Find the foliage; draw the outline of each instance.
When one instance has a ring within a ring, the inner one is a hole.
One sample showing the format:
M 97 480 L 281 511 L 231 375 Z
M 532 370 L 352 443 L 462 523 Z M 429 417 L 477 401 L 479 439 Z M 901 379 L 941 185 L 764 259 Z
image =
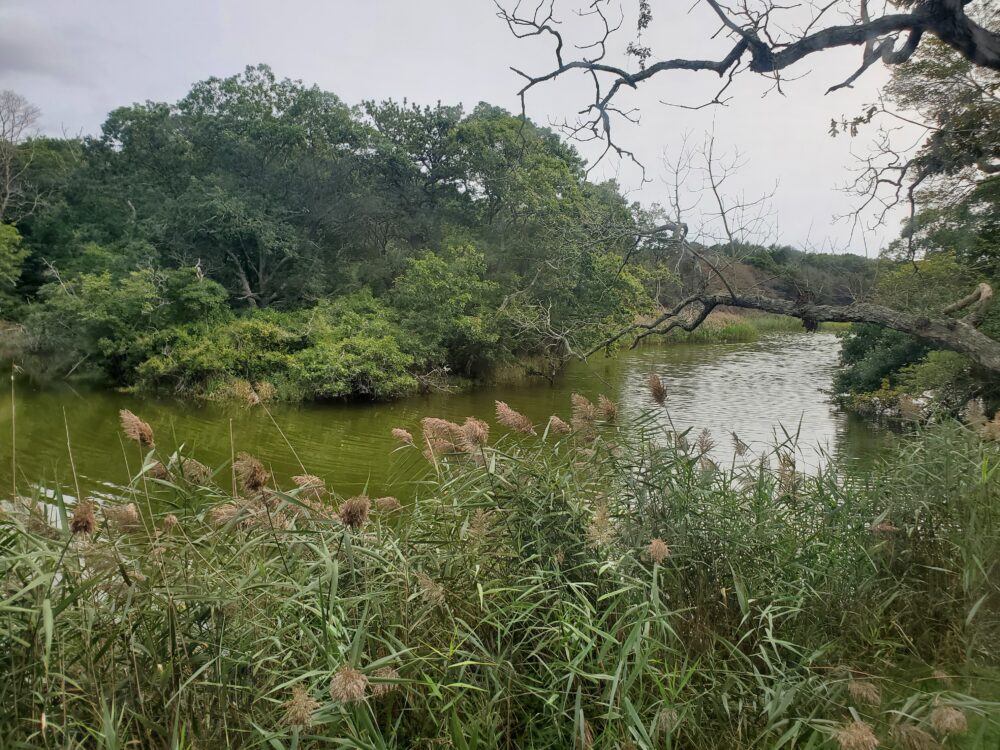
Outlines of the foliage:
M 156 348 L 163 350 L 140 364 L 137 369 L 142 387 L 153 390 L 173 390 L 201 395 L 226 394 L 234 381 L 269 385 L 279 398 L 331 399 L 358 396 L 382 400 L 401 395 L 416 386 L 409 370 L 414 360 L 402 350 L 403 332 L 388 322 L 389 311 L 366 290 L 298 312 L 256 311 L 233 318 L 222 324 L 201 323 L 168 329 L 159 335 Z
M 436 457 L 438 476 L 413 506 L 323 497 L 322 479 L 291 489 L 235 497 L 204 477 L 181 478 L 190 457 L 150 452 L 125 497 L 69 504 L 60 494 L 21 503 L 0 518 L 0 644 L 6 678 L 0 683 L 0 736 L 5 745 L 51 742 L 68 747 L 323 747 L 333 741 L 360 747 L 728 747 L 822 746 L 856 720 L 887 744 L 903 726 L 969 749 L 995 745 L 1000 727 L 995 684 L 1000 568 L 997 510 L 1000 505 L 1000 453 L 952 422 L 901 440 L 899 449 L 864 477 L 833 463 L 813 477 L 796 474 L 787 444 L 730 470 L 719 469 L 674 436 L 644 431 L 645 420 L 623 432 L 597 423 L 566 437 L 511 438 Z
M 17 302 L 16 287 L 20 276 L 27 251 L 20 247 L 21 241 L 20 235 L 14 225 L 0 224 L 0 320 L 11 318 Z

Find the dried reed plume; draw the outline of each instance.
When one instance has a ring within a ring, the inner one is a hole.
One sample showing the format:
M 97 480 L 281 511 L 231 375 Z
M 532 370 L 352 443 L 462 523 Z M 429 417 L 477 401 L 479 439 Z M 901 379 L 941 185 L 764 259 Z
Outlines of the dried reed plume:
M 292 480 L 300 490 L 298 497 L 301 499 L 311 500 L 316 502 L 320 502 L 326 494 L 327 489 L 323 480 L 315 475 L 301 475 L 293 476 Z
M 857 719 L 834 731 L 834 738 L 842 750 L 875 750 L 880 744 L 870 725 Z
M 368 683 L 368 679 L 365 675 L 348 664 L 343 664 L 333 676 L 330 685 L 330 696 L 337 703 L 350 703 L 359 701 L 364 699 Z
M 171 481 L 171 476 L 165 465 L 159 461 L 155 461 L 146 472 L 146 476 L 150 478 L 165 481 Z
M 132 440 L 147 448 L 153 447 L 154 443 L 154 434 L 150 425 L 142 420 L 132 412 L 126 409 L 122 409 L 119 413 L 122 430 L 128 439 Z
M 123 531 L 130 531 L 138 529 L 141 525 L 141 520 L 135 503 L 128 503 L 127 505 L 121 506 L 104 506 L 103 512 L 108 521 Z
M 874 706 L 878 706 L 881 702 L 881 696 L 880 691 L 877 685 L 867 680 L 852 680 L 848 682 L 848 691 L 852 699 L 857 703 L 862 703 Z
M 202 486 L 208 483 L 212 473 L 209 467 L 192 458 L 182 458 L 180 461 L 181 473 L 184 479 L 191 484 Z
M 934 670 L 932 673 L 932 678 L 940 682 L 947 687 L 951 687 L 953 684 L 953 680 L 951 676 L 945 672 L 941 670 Z
M 869 525 L 868 530 L 872 533 L 878 535 L 887 535 L 895 533 L 899 531 L 898 527 L 894 525 L 891 521 L 885 519 Z
M 80 501 L 76 504 L 70 524 L 70 529 L 73 534 L 81 534 L 88 535 L 93 533 L 96 528 L 96 521 L 93 501 L 89 499 L 85 499 Z
M 466 452 L 471 453 L 475 453 L 479 451 L 488 443 L 489 435 L 489 426 L 485 421 L 469 416 L 459 429 L 458 439 L 460 447 Z
M 660 538 L 654 538 L 648 546 L 648 553 L 651 560 L 656 564 L 662 563 L 670 554 L 669 546 Z
M 676 710 L 672 708 L 663 708 L 657 712 L 655 719 L 656 734 L 669 734 L 675 729 L 679 722 L 679 716 Z
M 942 747 L 933 736 L 916 725 L 907 723 L 894 724 L 891 730 L 892 738 L 902 750 L 938 750 Z
M 618 409 L 616 404 L 603 394 L 599 394 L 597 410 L 601 419 L 606 422 L 615 422 L 618 415 Z
M 375 671 L 372 676 L 380 682 L 372 683 L 371 690 L 372 697 L 381 697 L 398 689 L 399 685 L 395 682 L 400 678 L 399 671 L 391 667 L 384 667 Z
M 580 394 L 574 393 L 571 396 L 571 401 L 572 411 L 571 424 L 576 428 L 591 426 L 596 419 L 598 414 L 597 407 L 589 400 Z
M 424 573 L 418 571 L 416 574 L 417 582 L 421 592 L 421 595 L 425 602 L 432 605 L 440 605 L 444 603 L 446 598 L 443 586 Z
M 393 512 L 401 509 L 401 503 L 396 497 L 389 496 L 374 499 L 374 505 L 377 510 L 381 512 Z
M 936 733 L 944 737 L 963 734 L 967 731 L 968 727 L 967 719 L 964 713 L 960 710 L 950 706 L 938 706 L 932 710 L 930 718 L 931 724 Z
M 495 401 L 496 417 L 499 423 L 503 425 L 512 431 L 527 434 L 536 434 L 535 429 L 530 419 L 513 409 L 506 403 L 502 401 Z
M 288 726 L 295 728 L 306 728 L 312 725 L 312 714 L 322 705 L 312 697 L 303 685 L 295 685 L 292 689 L 292 697 L 284 704 L 285 712 L 283 723 Z
M 552 431 L 558 433 L 567 434 L 572 431 L 572 427 L 556 415 L 552 415 L 549 420 L 549 426 Z
M 241 506 L 235 503 L 230 502 L 213 507 L 209 512 L 208 519 L 211 524 L 217 527 L 223 527 L 229 524 L 240 515 L 242 509 Z
M 665 386 L 658 374 L 651 372 L 647 380 L 647 384 L 652 398 L 658 405 L 664 405 L 667 397 L 667 391 Z
M 695 442 L 696 447 L 701 454 L 709 453 L 715 447 L 715 442 L 712 437 L 710 430 L 704 428 L 699 434 Z
M 256 457 L 246 452 L 241 452 L 237 456 L 233 466 L 237 478 L 243 490 L 249 494 L 258 493 L 266 487 L 271 478 L 270 474 Z
M 414 445 L 414 440 L 413 435 L 408 431 L 402 428 L 394 428 L 390 431 L 392 436 L 395 440 L 404 445 Z
M 475 544 L 480 544 L 486 541 L 492 528 L 493 522 L 493 513 L 482 509 L 477 509 L 470 519 L 467 528 L 467 537 L 469 541 Z
M 597 503 L 592 516 L 587 532 L 588 542 L 591 546 L 596 547 L 607 546 L 614 540 L 614 533 L 612 525 L 610 521 L 608 504 L 604 501 Z
M 165 532 L 169 533 L 178 523 L 178 517 L 174 514 L 169 514 L 162 519 L 162 526 Z
M 342 503 L 338 512 L 338 517 L 342 524 L 354 530 L 358 530 L 367 522 L 371 504 L 368 497 L 363 495 L 350 498 Z
M 734 430 L 731 434 L 733 443 L 734 451 L 737 456 L 742 457 L 749 451 L 749 446 L 741 440 Z

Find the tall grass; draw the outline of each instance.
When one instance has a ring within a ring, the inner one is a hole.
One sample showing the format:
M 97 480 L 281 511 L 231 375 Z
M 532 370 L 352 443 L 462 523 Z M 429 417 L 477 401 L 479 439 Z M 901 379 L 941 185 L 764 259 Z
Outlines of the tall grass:
M 264 467 L 247 455 L 208 476 L 183 457 L 136 446 L 144 467 L 118 505 L 67 504 L 61 496 L 14 499 L 0 519 L 0 744 L 4 747 L 116 747 L 795 748 L 994 747 L 998 740 L 997 667 L 1000 621 L 1000 453 L 958 424 L 941 424 L 908 438 L 868 476 L 854 476 L 835 461 L 814 476 L 796 472 L 792 445 L 721 468 L 704 452 L 710 444 L 656 431 L 649 419 L 618 429 L 610 401 L 595 407 L 577 396 L 572 422 L 534 428 L 504 404 L 499 417 L 515 431 L 490 443 L 485 423 L 429 421 L 424 441 L 401 432 L 402 450 L 425 450 L 437 471 L 413 506 L 328 495 L 317 477 L 299 476 L 296 488 L 275 488 Z M 137 440 L 153 442 L 137 422 L 128 422 Z M 236 478 L 240 496 L 223 489 Z

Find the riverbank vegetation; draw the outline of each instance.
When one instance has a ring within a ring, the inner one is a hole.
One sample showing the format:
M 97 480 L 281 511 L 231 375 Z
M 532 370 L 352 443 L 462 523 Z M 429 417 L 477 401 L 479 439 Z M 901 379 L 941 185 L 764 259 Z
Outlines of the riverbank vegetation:
M 535 426 L 507 404 L 497 403 L 498 424 L 424 419 L 422 435 L 396 429 L 401 451 L 422 451 L 436 473 L 411 507 L 389 498 L 336 498 L 305 468 L 292 487 L 276 487 L 265 465 L 242 452 L 227 466 L 205 467 L 192 456 L 159 454 L 154 428 L 127 411 L 122 416 L 135 478 L 120 500 L 70 502 L 58 494 L 8 502 L 0 519 L 0 642 L 5 679 L 0 683 L 0 734 L 6 747 L 321 747 L 334 738 L 348 747 L 724 748 L 983 748 L 1000 740 L 1000 537 L 1000 452 L 962 424 L 942 422 L 905 437 L 863 476 L 835 460 L 815 475 L 800 474 L 789 442 L 755 457 L 737 443 L 738 464 L 720 467 L 711 461 L 712 436 L 674 435 L 658 427 L 656 413 L 621 427 L 614 403 L 574 396 L 572 412 Z M 670 396 L 652 381 L 650 407 Z
M 516 370 L 552 375 L 566 359 L 586 351 L 626 324 L 674 302 L 694 281 L 682 278 L 677 244 L 646 230 L 663 220 L 662 210 L 629 203 L 614 182 L 591 183 L 582 157 L 554 133 L 485 103 L 471 110 L 385 101 L 350 107 L 330 92 L 278 77 L 263 65 L 235 76 L 198 82 L 179 102 L 135 104 L 110 112 L 100 134 L 80 139 L 31 138 L 3 146 L 19 174 L 0 234 L 0 314 L 5 327 L 0 354 L 40 380 L 77 379 L 146 392 L 221 398 L 250 389 L 277 399 L 389 398 L 448 379 L 476 380 Z M 756 284 L 829 288 L 843 298 L 850 280 L 870 273 L 871 265 L 856 256 L 814 256 L 786 248 L 757 248 L 747 266 L 729 249 L 697 246 L 704 253 L 730 256 L 729 264 Z M 719 338 L 707 331 L 689 340 L 746 340 L 756 334 L 745 326 Z

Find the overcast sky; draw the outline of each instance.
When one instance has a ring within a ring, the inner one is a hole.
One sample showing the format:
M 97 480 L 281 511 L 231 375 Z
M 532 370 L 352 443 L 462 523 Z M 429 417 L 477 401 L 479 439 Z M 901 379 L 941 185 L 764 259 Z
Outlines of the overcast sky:
M 109 109 L 141 100 L 174 101 L 183 96 L 195 80 L 238 73 L 246 64 L 267 63 L 280 75 L 317 84 L 353 104 L 365 99 L 403 98 L 428 104 L 487 101 L 517 111 L 519 81 L 510 64 L 534 73 L 549 69 L 552 47 L 545 39 L 515 40 L 488 0 L 173 0 L 0 0 L 0 88 L 14 89 L 41 108 L 45 133 L 96 133 Z M 609 162 L 596 167 L 593 178 L 615 176 L 635 200 L 665 202 L 661 155 L 676 154 L 685 133 L 698 144 L 712 128 L 721 150 L 740 149 L 746 164 L 730 188 L 751 198 L 774 189 L 773 210 L 781 241 L 796 245 L 873 253 L 898 230 L 896 223 L 864 240 L 845 223 L 833 224 L 833 216 L 850 212 L 857 200 L 842 191 L 856 162 L 850 152 L 864 153 L 867 140 L 829 137 L 830 118 L 856 114 L 875 97 L 888 75 L 876 65 L 854 88 L 824 96 L 826 88 L 845 79 L 857 66 L 861 51 L 852 49 L 817 55 L 790 73 L 807 77 L 785 85 L 785 94 L 762 95 L 766 82 L 747 76 L 737 82 L 728 106 L 691 111 L 661 104 L 661 100 L 694 105 L 710 100 L 718 83 L 712 73 L 678 73 L 652 81 L 626 101 L 641 108 L 642 125 L 620 130 L 621 143 L 634 150 L 653 182 L 643 185 L 636 170 Z M 726 42 L 706 42 L 714 23 L 685 3 L 653 3 L 657 22 L 644 39 L 662 56 L 722 57 L 727 50 Z M 528 100 L 528 115 L 543 123 L 570 117 L 593 96 L 582 76 L 538 89 Z M 691 176 L 692 202 L 702 180 Z M 567 25 L 567 33 L 585 30 Z M 583 146 L 586 157 L 597 153 Z

